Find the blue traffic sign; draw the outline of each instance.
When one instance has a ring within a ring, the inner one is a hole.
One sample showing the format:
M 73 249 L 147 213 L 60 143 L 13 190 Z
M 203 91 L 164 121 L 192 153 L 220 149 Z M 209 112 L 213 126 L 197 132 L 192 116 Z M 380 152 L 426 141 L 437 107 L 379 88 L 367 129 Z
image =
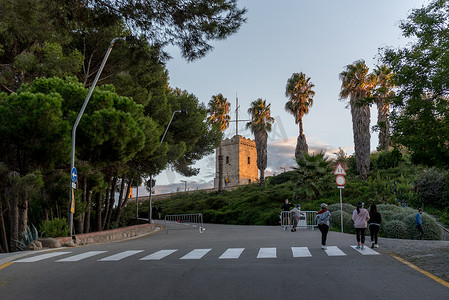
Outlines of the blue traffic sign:
M 71 176 L 72 182 L 76 182 L 77 180 L 77 171 L 75 167 L 73 167 L 71 171 Z

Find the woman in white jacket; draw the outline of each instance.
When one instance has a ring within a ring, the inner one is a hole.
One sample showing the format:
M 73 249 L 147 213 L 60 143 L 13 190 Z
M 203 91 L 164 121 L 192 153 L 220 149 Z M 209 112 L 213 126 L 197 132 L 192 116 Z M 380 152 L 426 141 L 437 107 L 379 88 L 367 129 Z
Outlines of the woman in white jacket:
M 353 211 L 352 218 L 356 231 L 357 246 L 356 249 L 359 249 L 364 250 L 365 237 L 365 233 L 367 226 L 367 221 L 371 218 L 369 217 L 369 213 L 364 207 L 364 203 L 360 202 L 358 202 L 357 208 Z

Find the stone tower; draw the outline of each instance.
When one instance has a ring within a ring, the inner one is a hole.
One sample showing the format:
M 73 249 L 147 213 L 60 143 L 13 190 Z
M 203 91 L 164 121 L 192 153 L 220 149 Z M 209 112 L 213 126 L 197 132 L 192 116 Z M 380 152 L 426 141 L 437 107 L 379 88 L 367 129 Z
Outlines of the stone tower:
M 230 139 L 228 138 L 221 142 L 222 147 L 223 165 L 223 186 L 224 188 L 247 184 L 256 182 L 258 180 L 257 153 L 254 140 L 245 138 L 239 135 L 236 135 Z M 219 150 L 217 147 L 216 152 L 216 175 L 214 181 L 214 188 L 218 188 L 218 180 L 219 176 L 218 169 L 218 160 Z

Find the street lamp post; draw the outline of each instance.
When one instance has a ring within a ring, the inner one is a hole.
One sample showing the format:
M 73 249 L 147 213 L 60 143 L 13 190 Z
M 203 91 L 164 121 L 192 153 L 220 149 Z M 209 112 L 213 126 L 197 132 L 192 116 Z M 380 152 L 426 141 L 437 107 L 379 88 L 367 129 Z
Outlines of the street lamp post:
M 152 223 L 152 196 L 153 190 L 152 192 L 153 184 L 153 174 L 150 174 L 149 196 L 149 215 L 148 219 L 150 224 Z M 163 135 L 159 144 L 157 148 L 159 148 L 161 145 L 165 137 L 171 123 L 173 119 L 175 114 L 178 113 L 186 114 L 187 113 L 186 110 L 177 110 L 173 112 L 170 120 Z
M 187 181 L 185 180 L 181 180 L 179 181 L 184 182 L 185 186 L 185 193 L 186 191 Z
M 114 45 L 117 40 L 130 40 L 130 36 L 126 37 L 117 37 L 112 40 L 108 49 L 107 50 L 99 69 L 91 86 L 76 120 L 73 126 L 72 131 L 71 157 L 71 167 L 70 169 L 72 181 L 70 185 L 69 204 L 69 216 L 70 238 L 73 234 L 73 215 L 75 211 L 74 194 L 72 189 L 76 188 L 77 174 L 74 163 L 75 161 L 75 145 L 76 129 L 87 105 L 102 71 Z

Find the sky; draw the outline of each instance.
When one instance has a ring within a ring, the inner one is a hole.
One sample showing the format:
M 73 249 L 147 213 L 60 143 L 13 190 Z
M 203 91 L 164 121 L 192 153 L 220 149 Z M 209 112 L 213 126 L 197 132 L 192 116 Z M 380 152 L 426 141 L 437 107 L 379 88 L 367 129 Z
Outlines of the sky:
M 339 76 L 346 66 L 360 59 L 364 59 L 371 72 L 378 62 L 380 47 L 404 47 L 409 41 L 402 36 L 399 26 L 401 20 L 405 20 L 412 10 L 430 2 L 422 0 L 382 0 L 372 1 L 350 0 L 245 0 L 238 2 L 240 7 L 247 7 L 247 20 L 238 32 L 224 40 L 212 42 L 214 49 L 203 58 L 190 63 L 181 57 L 178 48 L 166 49 L 173 58 L 167 63 L 170 86 L 186 90 L 207 105 L 212 95 L 222 93 L 231 104 L 231 119 L 235 121 L 236 96 L 239 102 L 239 119 L 250 119 L 247 111 L 252 101 L 262 98 L 271 104 L 271 113 L 275 120 L 272 131 L 268 137 L 268 166 L 264 175 L 283 172 L 282 166 L 289 170 L 295 165 L 294 154 L 299 128 L 292 115 L 285 111 L 285 84 L 293 73 L 304 72 L 314 85 L 315 96 L 309 112 L 303 119 L 303 128 L 310 151 L 324 150 L 330 157 L 341 148 L 350 156 L 354 151 L 351 114 L 346 107 L 347 102 L 339 99 L 341 84 Z M 168 169 L 156 177 L 155 194 L 182 191 L 186 188 L 190 190 L 213 187 L 213 179 L 215 175 L 215 154 L 205 157 L 194 165 L 201 170 L 197 176 L 187 178 Z M 238 134 L 254 139 L 250 131 L 245 129 L 245 122 L 239 122 Z M 375 151 L 378 144 L 377 132 L 371 132 L 371 151 Z M 229 138 L 236 134 L 235 122 L 224 133 L 224 137 Z M 377 123 L 377 109 L 374 105 L 371 109 L 371 127 Z M 145 187 L 140 187 L 139 195 L 147 194 Z

